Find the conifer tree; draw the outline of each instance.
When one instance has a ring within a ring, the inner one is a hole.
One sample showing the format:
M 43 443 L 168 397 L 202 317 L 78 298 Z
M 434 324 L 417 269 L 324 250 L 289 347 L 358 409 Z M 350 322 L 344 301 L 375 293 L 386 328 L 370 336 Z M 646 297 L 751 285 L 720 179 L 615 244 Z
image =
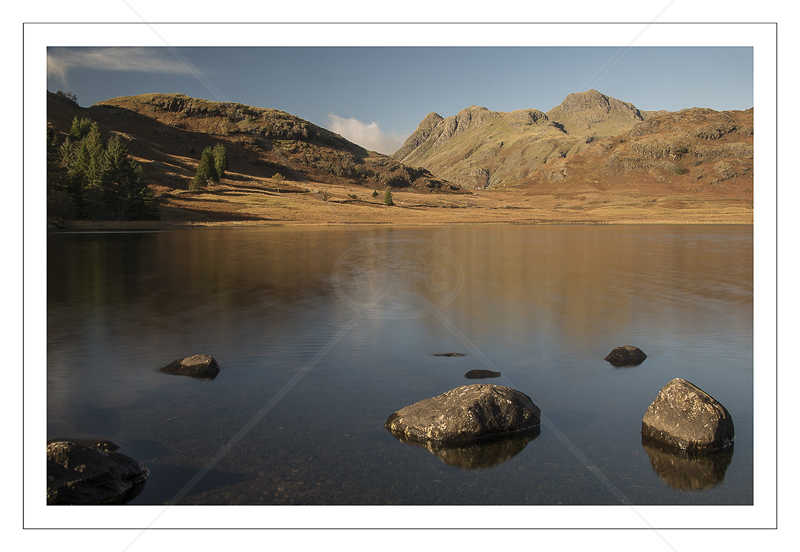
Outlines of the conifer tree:
M 70 131 L 70 138 L 75 141 L 83 139 L 89 132 L 93 124 L 97 125 L 90 119 L 86 118 L 80 119 L 76 116 L 73 120 L 72 125 Z
M 205 188 L 207 184 L 207 177 L 201 171 L 198 166 L 198 170 L 193 178 L 189 188 L 192 191 L 197 191 L 201 190 Z
M 226 152 L 225 147 L 221 144 L 217 144 L 213 149 L 213 155 L 214 165 L 217 175 L 217 181 L 223 177 L 226 169 L 227 169 L 227 163 Z
M 201 155 L 196 174 L 190 186 L 190 190 L 199 190 L 205 188 L 209 180 L 214 181 L 219 181 L 219 177 L 215 168 L 213 148 L 207 146 L 203 151 Z
M 214 159 L 212 147 L 206 147 L 202 152 L 195 176 L 190 186 L 190 190 L 199 190 L 205 188 L 209 180 L 214 181 L 218 181 L 217 173 L 214 164 Z
M 117 137 L 111 138 L 105 145 L 98 125 L 89 119 L 80 120 L 76 116 L 69 136 L 55 149 L 58 162 L 48 164 L 48 193 L 61 214 L 67 212 L 66 206 L 71 214 L 79 218 L 128 220 L 158 217 L 155 197 L 148 187 L 144 171 L 128 153 L 124 143 Z
M 109 214 L 113 218 L 120 220 L 132 220 L 157 218 L 157 210 L 153 193 L 149 190 L 143 168 L 129 156 L 126 146 L 118 137 L 114 137 L 109 140 L 103 157 L 102 168 L 102 184 Z

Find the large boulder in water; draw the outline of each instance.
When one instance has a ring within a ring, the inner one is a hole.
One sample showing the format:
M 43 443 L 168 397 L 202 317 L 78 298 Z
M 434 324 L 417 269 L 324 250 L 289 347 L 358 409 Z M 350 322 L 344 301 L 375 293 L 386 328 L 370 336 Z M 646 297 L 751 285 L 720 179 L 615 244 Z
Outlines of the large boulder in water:
M 140 463 L 124 454 L 66 441 L 58 441 L 47 444 L 47 504 L 73 504 L 77 505 L 125 503 L 139 493 L 150 471 Z
M 541 422 L 541 411 L 525 393 L 504 386 L 484 384 L 473 384 L 459 387 L 432 398 L 426 399 L 401 409 L 389 416 L 384 426 L 394 435 L 403 440 L 423 442 L 432 441 L 441 444 L 454 444 L 538 427 Z
M 654 440 L 690 453 L 719 451 L 731 445 L 734 438 L 734 426 L 733 419 L 724 406 L 697 386 L 681 378 L 675 378 L 662 388 L 645 413 L 642 423 L 642 434 Z
M 640 364 L 648 357 L 642 350 L 637 347 L 629 345 L 623 346 L 614 348 L 604 359 L 613 365 L 618 367 L 629 366 L 635 366 Z
M 216 377 L 220 370 L 219 363 L 212 357 L 205 354 L 197 354 L 192 356 L 175 360 L 166 366 L 160 369 L 160 371 L 175 375 L 182 375 L 204 379 L 212 379 Z

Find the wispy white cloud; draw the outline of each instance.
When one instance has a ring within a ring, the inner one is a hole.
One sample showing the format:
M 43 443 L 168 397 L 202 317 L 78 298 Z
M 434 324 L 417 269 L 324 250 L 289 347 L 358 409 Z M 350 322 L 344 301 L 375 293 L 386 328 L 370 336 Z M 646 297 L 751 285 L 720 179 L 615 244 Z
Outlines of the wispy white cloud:
M 367 149 L 390 155 L 399 149 L 406 138 L 395 133 L 386 133 L 381 130 L 377 122 L 365 123 L 355 118 L 344 118 L 332 113 L 328 113 L 328 128 L 347 139 Z
M 48 52 L 48 76 L 56 78 L 63 83 L 67 83 L 69 72 L 76 68 L 88 68 L 115 71 L 149 72 L 196 75 L 197 69 L 186 62 L 175 59 L 167 49 L 123 48 L 50 48 Z

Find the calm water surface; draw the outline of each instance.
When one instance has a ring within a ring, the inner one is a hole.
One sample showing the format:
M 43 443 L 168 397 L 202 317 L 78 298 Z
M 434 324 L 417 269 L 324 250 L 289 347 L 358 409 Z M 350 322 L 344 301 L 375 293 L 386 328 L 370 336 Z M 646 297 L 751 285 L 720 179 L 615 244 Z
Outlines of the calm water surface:
M 279 228 L 193 229 L 159 232 L 53 234 L 48 237 L 48 437 L 98 436 L 112 440 L 150 469 L 150 478 L 133 504 L 442 504 L 753 504 L 753 227 L 721 226 L 453 226 L 437 228 Z M 529 394 L 545 417 L 539 435 L 459 449 L 436 450 L 400 442 L 382 426 L 394 410 L 476 380 L 464 379 L 466 371 L 486 368 L 503 372 L 502 378 L 481 381 L 510 386 Z M 722 402 L 735 418 L 736 438 L 733 453 L 690 460 L 641 443 L 641 417 L 662 386 L 677 376 L 691 381 Z M 174 359 L 198 353 L 213 355 L 222 367 L 216 380 L 198 380 L 157 371 Z M 612 348 L 629 343 L 641 347 L 649 356 L 639 367 L 616 368 L 602 360 Z M 433 356 L 451 352 L 464 353 L 463 357 Z

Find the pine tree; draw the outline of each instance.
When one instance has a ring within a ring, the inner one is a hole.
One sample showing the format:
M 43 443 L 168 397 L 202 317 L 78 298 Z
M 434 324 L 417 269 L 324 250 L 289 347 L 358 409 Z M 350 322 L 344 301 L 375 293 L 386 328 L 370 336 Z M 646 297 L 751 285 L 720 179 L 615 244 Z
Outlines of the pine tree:
M 216 171 L 217 175 L 217 181 L 223 177 L 226 169 L 227 169 L 227 163 L 226 152 L 225 147 L 221 144 L 217 144 L 213 149 L 213 153 L 214 167 Z
M 65 161 L 70 184 L 77 201 L 78 214 L 79 218 L 100 219 L 107 217 L 107 212 L 102 185 L 102 162 L 105 151 L 98 124 L 84 119 L 89 122 L 88 130 L 82 139 L 80 139 L 73 151 L 73 159 Z
M 390 188 L 387 188 L 384 197 L 384 201 L 385 205 L 389 206 L 393 206 L 394 205 L 392 196 Z
M 77 141 L 83 139 L 89 132 L 93 124 L 96 125 L 91 119 L 86 118 L 80 119 L 76 116 L 73 120 L 70 132 L 70 139 Z
M 147 185 L 147 180 L 143 170 L 128 153 L 124 143 L 116 136 L 104 144 L 98 125 L 89 119 L 80 120 L 76 118 L 73 122 L 71 135 L 56 148 L 57 163 L 48 164 L 48 190 L 54 206 L 61 213 L 69 211 L 70 215 L 80 218 L 129 220 L 147 218 L 158 218 L 157 207 L 154 195 Z
M 206 148 L 201 155 L 195 175 L 190 186 L 190 190 L 198 191 L 205 188 L 209 180 L 213 180 L 211 171 L 211 167 L 213 167 L 213 159 L 208 154 L 211 148 Z
M 206 176 L 202 174 L 200 170 L 198 170 L 189 186 L 190 191 L 199 191 L 205 188 L 207 184 L 207 180 Z
M 215 168 L 213 151 L 211 147 L 206 147 L 203 151 L 199 162 L 196 174 L 190 186 L 190 190 L 199 190 L 205 188 L 209 180 L 214 181 L 219 181 L 219 178 Z

